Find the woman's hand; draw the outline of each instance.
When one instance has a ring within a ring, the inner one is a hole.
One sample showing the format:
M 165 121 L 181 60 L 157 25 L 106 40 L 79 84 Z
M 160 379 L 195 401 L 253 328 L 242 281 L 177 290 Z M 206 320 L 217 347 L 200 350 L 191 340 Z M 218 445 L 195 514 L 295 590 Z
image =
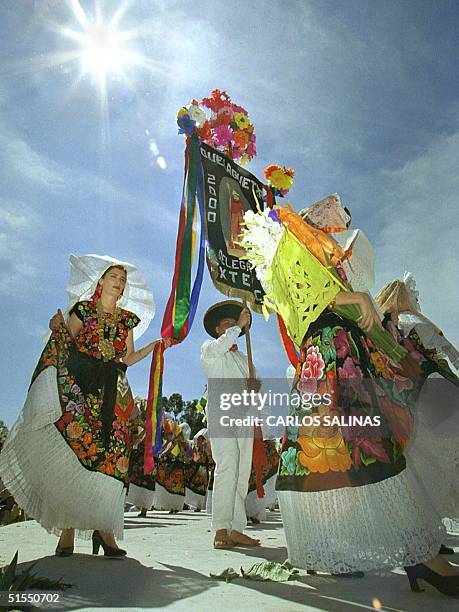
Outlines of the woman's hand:
M 361 311 L 361 316 L 356 322 L 363 331 L 368 332 L 372 329 L 373 325 L 377 325 L 381 329 L 383 329 L 379 314 L 376 309 L 371 299 L 370 295 L 364 292 L 352 292 L 340 291 L 335 298 L 335 304 L 339 306 L 342 305 L 357 304 Z
M 383 328 L 379 315 L 369 295 L 363 292 L 358 293 L 359 298 L 357 302 L 360 308 L 362 314 L 360 319 L 357 322 L 359 326 L 364 332 L 369 332 L 375 324 L 381 329 Z
M 131 366 L 145 358 L 154 350 L 157 344 L 162 343 L 165 349 L 169 348 L 173 344 L 173 340 L 170 338 L 162 338 L 154 341 L 150 343 L 144 347 L 136 351 L 134 349 L 134 345 L 132 329 L 129 331 L 126 343 L 127 350 L 125 356 L 123 357 L 123 361 L 127 366 Z
M 54 332 L 59 330 L 60 326 L 65 323 L 65 321 L 62 313 L 60 309 L 58 309 L 54 316 L 50 319 L 49 324 L 49 329 Z

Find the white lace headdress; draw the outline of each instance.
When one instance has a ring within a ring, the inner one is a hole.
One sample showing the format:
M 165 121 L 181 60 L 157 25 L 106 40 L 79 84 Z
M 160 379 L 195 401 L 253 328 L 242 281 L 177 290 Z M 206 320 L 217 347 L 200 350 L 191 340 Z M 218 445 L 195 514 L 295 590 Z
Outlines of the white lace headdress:
M 139 317 L 141 321 L 134 331 L 134 339 L 137 340 L 147 329 L 155 313 L 155 305 L 152 291 L 147 285 L 143 277 L 136 267 L 130 263 L 121 261 L 109 256 L 90 254 L 81 256 L 70 255 L 70 275 L 67 289 L 68 299 L 68 306 L 65 312 L 66 316 L 77 302 L 90 299 L 95 291 L 98 281 L 106 270 L 112 266 L 117 265 L 122 266 L 127 272 L 127 280 L 123 295 L 118 304 L 121 308 L 131 311 Z
M 417 289 L 416 281 L 412 273 L 405 271 L 403 281 L 407 290 L 412 307 L 416 309 L 420 313 L 419 292 Z

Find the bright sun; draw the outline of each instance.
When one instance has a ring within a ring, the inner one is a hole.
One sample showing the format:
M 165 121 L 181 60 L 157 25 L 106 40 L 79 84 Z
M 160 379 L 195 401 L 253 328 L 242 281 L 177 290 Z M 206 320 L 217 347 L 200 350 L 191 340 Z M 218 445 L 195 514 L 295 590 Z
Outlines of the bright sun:
M 78 42 L 80 47 L 76 50 L 76 56 L 81 60 L 81 76 L 89 75 L 95 77 L 99 84 L 101 91 L 105 91 L 108 76 L 127 79 L 127 68 L 136 65 L 145 65 L 144 57 L 125 46 L 127 42 L 135 37 L 135 32 L 121 32 L 118 28 L 120 20 L 126 9 L 127 4 L 123 5 L 106 24 L 103 20 L 96 4 L 96 16 L 92 20 L 87 16 L 80 4 L 79 0 L 69 0 L 74 15 L 81 27 L 81 31 L 77 31 L 67 28 L 63 29 L 62 33 Z
M 104 24 L 98 24 L 91 30 L 86 31 L 81 38 L 81 56 L 83 73 L 95 73 L 100 79 L 104 79 L 110 73 L 122 73 L 123 65 L 127 59 L 125 50 L 122 47 L 117 33 Z

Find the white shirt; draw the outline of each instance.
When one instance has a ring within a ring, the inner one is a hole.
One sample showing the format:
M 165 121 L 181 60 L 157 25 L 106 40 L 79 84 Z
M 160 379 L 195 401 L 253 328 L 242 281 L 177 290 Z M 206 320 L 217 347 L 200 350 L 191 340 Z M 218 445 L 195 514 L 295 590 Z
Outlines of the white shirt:
M 229 327 L 218 339 L 207 340 L 202 346 L 201 351 L 201 364 L 209 380 L 226 378 L 230 379 L 243 378 L 248 378 L 249 374 L 247 356 L 239 350 L 233 351 L 229 350 L 236 342 L 242 329 L 238 326 Z
M 219 338 L 206 341 L 201 347 L 201 363 L 208 379 L 208 400 L 206 408 L 210 438 L 221 437 L 225 430 L 220 427 L 220 418 L 224 413 L 237 418 L 246 416 L 248 412 L 248 406 L 233 405 L 232 398 L 246 390 L 246 380 L 249 376 L 247 355 L 238 350 L 234 351 L 230 350 L 241 332 L 240 326 L 233 326 L 225 331 Z M 222 408 L 221 401 L 223 397 L 227 398 L 231 405 L 230 412 L 226 412 L 227 408 Z

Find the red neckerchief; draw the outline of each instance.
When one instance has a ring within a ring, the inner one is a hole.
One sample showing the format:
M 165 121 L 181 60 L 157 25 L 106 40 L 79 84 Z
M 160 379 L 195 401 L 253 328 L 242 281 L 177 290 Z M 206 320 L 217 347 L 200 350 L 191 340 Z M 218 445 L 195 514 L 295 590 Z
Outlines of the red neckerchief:
M 238 348 L 237 344 L 233 344 L 230 348 L 229 350 L 232 352 L 234 352 L 238 350 Z

